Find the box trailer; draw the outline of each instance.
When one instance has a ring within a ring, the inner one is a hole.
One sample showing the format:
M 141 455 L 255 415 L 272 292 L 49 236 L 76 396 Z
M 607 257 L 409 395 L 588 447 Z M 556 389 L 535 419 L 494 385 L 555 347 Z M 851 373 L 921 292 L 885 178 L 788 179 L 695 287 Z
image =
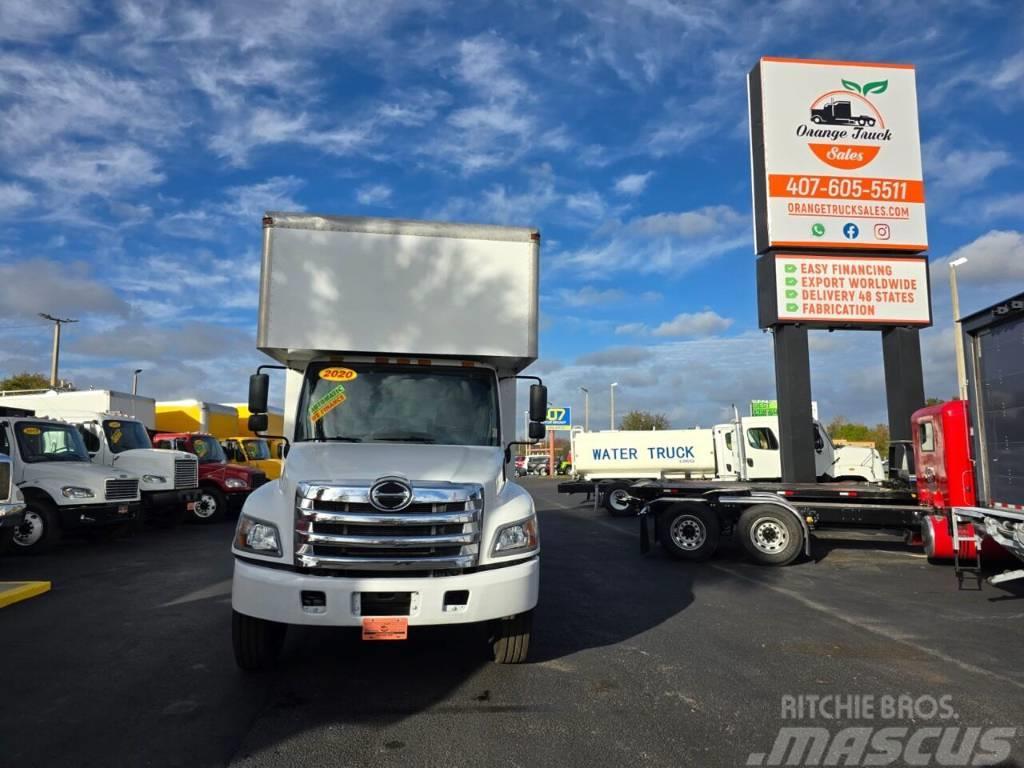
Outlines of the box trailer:
M 292 442 L 281 478 L 255 491 L 244 504 L 234 538 L 233 634 L 236 662 L 244 669 L 260 668 L 275 659 L 288 625 L 361 627 L 363 639 L 402 639 L 422 625 L 487 624 L 494 660 L 503 663 L 521 663 L 527 656 L 539 580 L 539 529 L 531 496 L 511 480 L 517 419 L 517 375 L 537 357 L 539 232 L 526 228 L 277 213 L 265 216 L 257 346 L 285 371 L 284 435 Z M 260 370 L 250 379 L 250 426 L 258 433 L 266 429 L 268 375 Z M 539 381 L 530 388 L 530 437 L 542 437 L 548 396 Z

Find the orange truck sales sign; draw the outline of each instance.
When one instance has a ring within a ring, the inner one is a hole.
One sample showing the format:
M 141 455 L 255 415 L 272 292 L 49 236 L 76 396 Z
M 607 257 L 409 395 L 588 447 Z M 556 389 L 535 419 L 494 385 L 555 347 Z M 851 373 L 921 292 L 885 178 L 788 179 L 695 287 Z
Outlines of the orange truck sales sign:
M 748 76 L 756 246 L 758 254 L 772 248 L 804 248 L 921 252 L 927 249 L 925 202 L 918 121 L 915 71 L 911 65 L 785 59 L 764 57 Z
M 817 328 L 871 328 L 899 326 L 927 326 L 931 324 L 928 260 L 922 256 L 882 256 L 775 253 L 762 256 L 758 260 L 759 320 L 762 327 L 798 323 Z

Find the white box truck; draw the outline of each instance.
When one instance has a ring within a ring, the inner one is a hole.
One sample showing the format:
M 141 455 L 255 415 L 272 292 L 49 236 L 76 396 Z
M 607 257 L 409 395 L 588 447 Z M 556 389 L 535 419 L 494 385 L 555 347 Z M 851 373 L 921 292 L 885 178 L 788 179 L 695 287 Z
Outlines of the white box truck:
M 95 463 L 118 469 L 125 469 L 139 476 L 142 510 L 147 519 L 162 524 L 172 524 L 184 520 L 199 498 L 198 479 L 198 462 L 195 456 L 181 451 L 153 449 L 148 430 L 154 427 L 154 400 L 109 390 L 85 390 L 65 392 L 50 391 L 31 394 L 19 394 L 0 397 L 0 404 L 31 410 L 37 415 L 61 420 L 74 424 L 80 433 L 89 455 Z
M 572 446 L 573 472 L 579 485 L 564 483 L 560 486 L 567 492 L 596 492 L 601 503 L 613 515 L 632 515 L 627 490 L 637 480 L 737 480 L 752 481 L 781 479 L 778 416 L 757 416 L 702 429 L 643 431 L 574 432 Z M 824 427 L 814 420 L 816 473 L 822 480 L 881 482 L 886 479 L 880 456 L 874 448 L 834 446 Z M 744 436 L 744 446 L 735 444 L 738 428 Z
M 512 481 L 517 376 L 537 355 L 539 232 L 523 228 L 274 213 L 265 216 L 257 346 L 281 365 L 263 367 L 250 379 L 251 428 L 260 433 L 266 428 L 268 367 L 285 369 L 285 435 L 291 442 L 282 477 L 254 491 L 243 507 L 234 538 L 233 637 L 236 662 L 244 669 L 261 668 L 277 658 L 287 625 L 360 627 L 364 639 L 404 639 L 415 626 L 488 623 L 495 661 L 514 664 L 526 659 L 539 580 L 538 524 L 531 495 Z M 539 381 L 530 388 L 530 438 L 543 437 L 547 393 Z
M 15 529 L 11 547 L 15 552 L 35 553 L 47 551 L 56 545 L 64 533 L 97 531 L 120 527 L 135 519 L 139 513 L 139 476 L 127 471 L 93 464 L 75 424 L 37 416 L 28 410 L 0 405 L 0 453 L 11 457 L 11 476 L 23 495 L 26 506 L 23 520 Z

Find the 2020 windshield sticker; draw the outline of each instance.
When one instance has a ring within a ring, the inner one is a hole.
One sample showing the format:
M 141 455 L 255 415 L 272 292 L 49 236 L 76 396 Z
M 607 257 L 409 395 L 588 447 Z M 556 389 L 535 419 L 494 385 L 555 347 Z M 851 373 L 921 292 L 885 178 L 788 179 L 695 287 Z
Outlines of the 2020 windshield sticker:
M 346 382 L 356 379 L 358 375 L 356 371 L 342 367 L 329 367 L 320 371 L 319 378 L 329 381 Z
M 321 419 L 329 412 L 346 401 L 345 388 L 343 384 L 339 384 L 332 389 L 312 404 L 309 409 L 309 418 L 311 423 L 315 423 Z
M 23 434 L 33 436 L 37 436 L 41 434 L 41 429 L 33 426 L 29 426 L 22 429 Z

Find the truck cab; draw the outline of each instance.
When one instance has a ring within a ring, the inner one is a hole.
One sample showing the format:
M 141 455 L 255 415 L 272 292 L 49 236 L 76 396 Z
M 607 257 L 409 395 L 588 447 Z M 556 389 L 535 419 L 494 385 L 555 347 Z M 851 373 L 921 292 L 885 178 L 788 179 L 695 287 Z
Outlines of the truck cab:
M 255 489 L 267 482 L 267 477 L 262 471 L 229 463 L 219 441 L 211 435 L 202 433 L 158 433 L 152 436 L 153 445 L 157 448 L 184 452 L 196 457 L 198 472 L 198 497 L 192 507 L 189 519 L 195 522 L 214 522 L 239 509 L 247 496 Z
M 268 440 L 262 437 L 240 436 L 232 436 L 220 441 L 229 462 L 263 471 L 270 480 L 279 478 L 282 470 L 283 460 L 273 454 Z
M 138 517 L 140 504 L 139 477 L 134 473 L 118 468 L 97 465 L 92 462 L 77 427 L 71 423 L 30 415 L 24 411 L 16 416 L 17 409 L 4 408 L 0 413 L 0 453 L 11 457 L 11 477 L 25 499 L 24 519 L 14 532 L 10 547 L 16 552 L 35 553 L 51 550 L 65 533 L 96 531 L 124 526 Z

